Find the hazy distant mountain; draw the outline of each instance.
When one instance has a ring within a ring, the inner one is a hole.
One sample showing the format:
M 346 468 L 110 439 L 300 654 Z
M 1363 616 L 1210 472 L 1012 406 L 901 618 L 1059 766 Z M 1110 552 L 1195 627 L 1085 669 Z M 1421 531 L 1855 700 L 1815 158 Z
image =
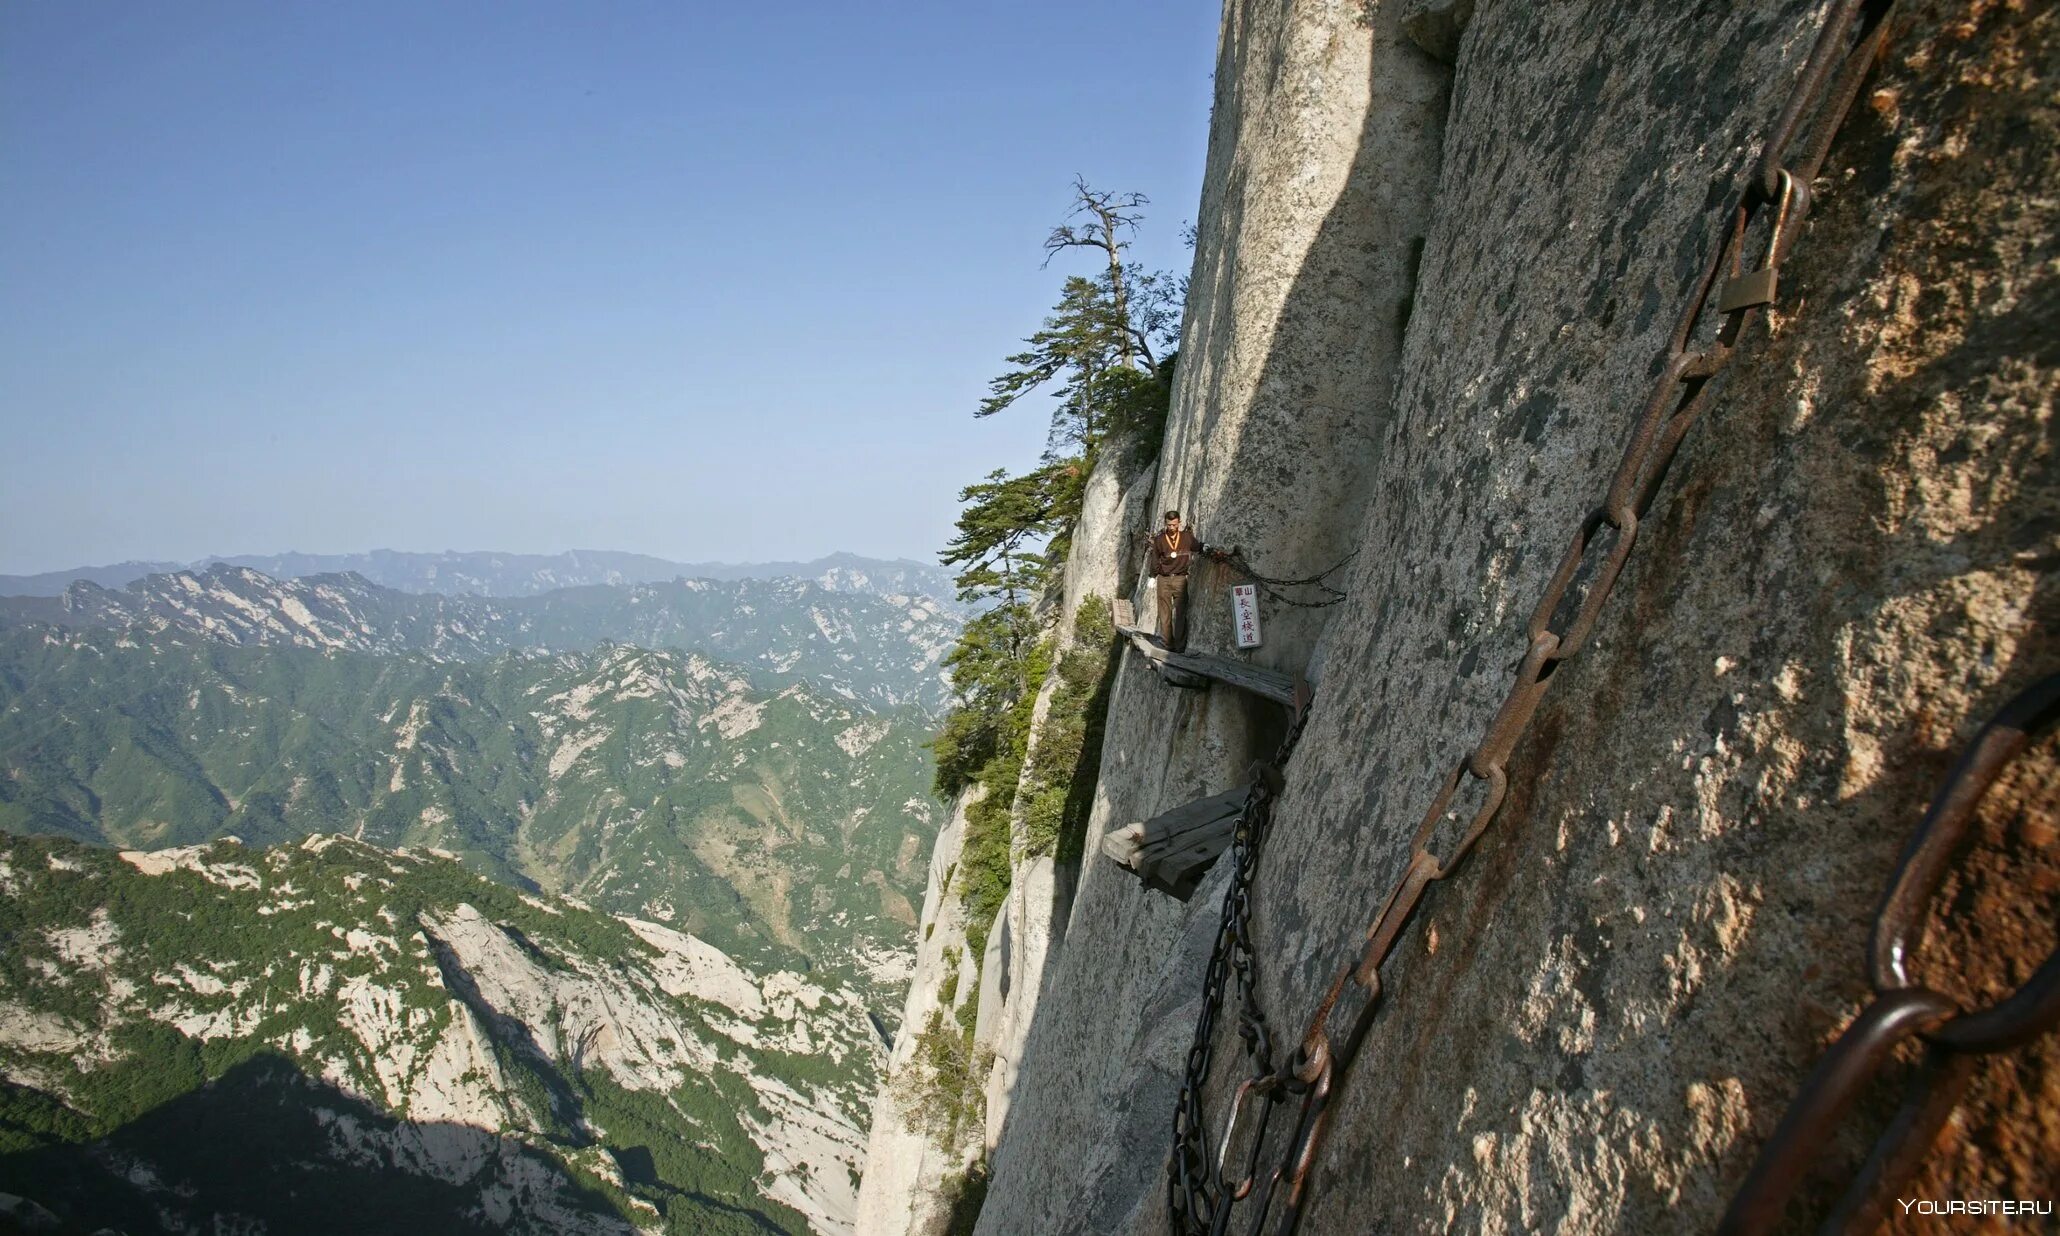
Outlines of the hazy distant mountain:
M 0 596 L 58 596 L 73 582 L 83 580 L 105 588 L 116 589 L 152 574 L 176 571 L 184 568 L 185 564 L 173 562 L 128 561 L 112 565 L 81 567 L 68 570 L 26 575 L 0 575 Z
M 723 580 L 791 578 L 809 581 L 834 591 L 927 596 L 949 602 L 955 594 L 950 575 L 939 566 L 905 559 L 879 560 L 842 552 L 805 562 L 734 563 L 682 563 L 634 553 L 581 550 L 552 555 L 505 553 L 483 551 L 427 553 L 375 550 L 368 553 L 210 556 L 190 563 L 130 562 L 29 575 L 0 575 L 0 596 L 59 596 L 75 580 L 86 580 L 108 589 L 120 588 L 153 574 L 203 569 L 217 563 L 246 567 L 283 579 L 349 572 L 396 591 L 467 596 L 524 597 L 569 587 L 659 582 L 685 578 Z
M 947 693 L 942 660 L 957 639 L 961 620 L 937 600 L 919 596 L 834 589 L 798 579 L 685 580 L 571 588 L 515 598 L 416 594 L 381 586 L 353 572 L 283 581 L 251 568 L 217 565 L 205 571 L 153 574 L 118 591 L 79 580 L 58 597 L 0 597 L 0 631 L 42 624 L 69 629 L 125 629 L 146 642 L 164 633 L 198 636 L 220 643 L 427 656 L 433 660 L 476 660 L 520 650 L 587 651 L 609 642 L 688 650 L 764 672 L 800 677 L 838 696 L 884 706 L 942 707 Z

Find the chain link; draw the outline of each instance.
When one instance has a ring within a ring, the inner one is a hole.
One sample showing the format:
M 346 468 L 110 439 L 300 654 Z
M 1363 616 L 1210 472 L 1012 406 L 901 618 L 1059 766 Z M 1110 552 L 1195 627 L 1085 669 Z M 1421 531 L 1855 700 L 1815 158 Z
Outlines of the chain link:
M 1249 774 L 1249 788 L 1233 832 L 1231 850 L 1232 874 L 1224 895 L 1220 920 L 1204 979 L 1203 1006 L 1186 1060 L 1183 1083 L 1175 1116 L 1175 1152 L 1169 1168 L 1169 1199 L 1178 1231 L 1218 1231 L 1217 1216 L 1228 1216 L 1220 1156 L 1211 1158 L 1201 1100 L 1213 1063 L 1215 1030 L 1229 980 L 1236 979 L 1239 1001 L 1239 1034 L 1248 1056 L 1270 1073 L 1274 1054 L 1271 1034 L 1257 997 L 1253 949 L 1249 934 L 1252 884 L 1258 853 L 1271 821 L 1273 804 L 1283 788 L 1282 772 L 1301 736 L 1309 714 L 1310 691 L 1306 684 L 1298 684 L 1289 729 L 1269 763 L 1255 764 Z
M 1208 550 L 1208 556 L 1256 584 L 1264 595 L 1278 603 L 1299 608 L 1323 608 L 1340 603 L 1350 594 L 1327 583 L 1328 578 L 1355 560 L 1358 555 L 1356 551 L 1320 573 L 1302 578 L 1286 579 L 1266 576 L 1255 570 L 1243 556 L 1240 549 L 1234 547 L 1228 550 Z M 1279 588 L 1314 587 L 1323 597 L 1317 600 L 1302 600 L 1283 594 Z
M 1734 359 L 1742 333 L 1776 296 L 1779 275 L 1809 206 L 1809 187 L 1881 46 L 1893 0 L 1838 0 L 1726 221 L 1666 348 L 1659 378 L 1637 417 L 1601 502 L 1583 518 L 1525 627 L 1528 643 L 1514 682 L 1478 743 L 1450 760 L 1449 770 L 1416 832 L 1406 866 L 1370 927 L 1358 957 L 1339 969 L 1292 1056 L 1278 1068 L 1250 978 L 1250 868 L 1265 827 L 1240 821 L 1233 879 L 1204 987 L 1204 1002 L 1175 1119 L 1170 1195 L 1174 1230 L 1184 1236 L 1227 1233 L 1234 1205 L 1250 1198 L 1251 1233 L 1261 1233 L 1278 1202 L 1277 1236 L 1294 1232 L 1304 1205 L 1308 1175 L 1328 1124 L 1330 1098 L 1349 1070 L 1383 1000 L 1382 968 L 1430 887 L 1451 875 L 1496 819 L 1508 794 L 1507 762 L 1524 735 L 1559 667 L 1582 650 L 1636 543 L 1638 531 L 1677 450 L 1712 398 L 1712 381 Z M 1233 972 L 1240 982 L 1241 1032 L 1253 1070 L 1233 1099 L 1219 1151 L 1212 1162 L 1201 1103 L 1226 976 Z M 1299 1096 L 1302 1108 L 1275 1167 L 1261 1175 L 1274 1106 Z M 1248 1169 L 1234 1184 L 1225 1180 L 1222 1166 L 1243 1135 Z M 1470 814 L 1456 806 L 1462 788 L 1478 781 L 1479 802 Z M 1756 237 L 1764 257 L 1749 270 L 1746 256 Z M 1458 839 L 1439 845 L 1438 838 L 1457 829 Z
M 2052 675 L 2023 690 L 1980 730 L 1953 767 L 1906 847 L 1878 911 L 1868 961 L 1874 997 L 1812 1070 L 1725 1212 L 1717 1236 L 1740 1236 L 1773 1229 L 1815 1159 L 1868 1083 L 1883 1069 L 1900 1043 L 1915 1038 L 1925 1043 L 1924 1060 L 1908 1081 L 1905 1101 L 1823 1227 L 1828 1232 L 1865 1232 L 1878 1225 L 1900 1185 L 1913 1171 L 1967 1086 L 1972 1056 L 2008 1050 L 2060 1025 L 2060 948 L 2056 948 L 2026 982 L 2008 997 L 1984 1009 L 1964 1010 L 1951 998 L 1919 985 L 1909 976 L 1908 963 L 1921 945 L 1925 917 L 1955 857 L 1961 854 L 1978 806 L 2005 769 L 2038 738 L 2060 726 L 2060 675 Z
M 1256 584 L 1264 595 L 1280 604 L 1301 608 L 1323 608 L 1338 604 L 1349 597 L 1349 592 L 1334 587 L 1327 582 L 1330 577 L 1347 566 L 1360 555 L 1355 551 L 1321 572 L 1300 578 L 1269 577 L 1253 568 L 1239 547 L 1224 548 L 1204 546 L 1201 552 L 1208 559 L 1231 570 Z M 1289 596 L 1278 590 L 1285 588 L 1316 588 L 1323 599 L 1305 600 Z M 1135 535 L 1149 550 L 1155 534 L 1143 530 Z

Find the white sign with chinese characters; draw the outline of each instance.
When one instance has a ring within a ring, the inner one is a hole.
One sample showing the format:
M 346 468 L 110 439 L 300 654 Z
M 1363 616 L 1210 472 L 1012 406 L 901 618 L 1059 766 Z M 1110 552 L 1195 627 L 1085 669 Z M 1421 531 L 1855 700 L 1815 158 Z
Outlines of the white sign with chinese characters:
M 1261 638 L 1257 588 L 1254 584 L 1238 584 L 1231 589 L 1233 620 L 1237 646 L 1242 649 L 1260 646 Z

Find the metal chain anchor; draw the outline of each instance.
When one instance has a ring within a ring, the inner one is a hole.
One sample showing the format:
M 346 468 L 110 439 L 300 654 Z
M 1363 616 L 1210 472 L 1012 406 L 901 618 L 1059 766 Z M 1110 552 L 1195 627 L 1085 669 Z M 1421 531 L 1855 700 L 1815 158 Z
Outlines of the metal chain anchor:
M 1826 21 L 1798 81 L 1712 246 L 1713 252 L 1669 340 L 1659 377 L 1634 426 L 1601 502 L 1581 522 L 1527 624 L 1528 647 L 1511 688 L 1480 741 L 1451 761 L 1451 769 L 1418 827 L 1407 864 L 1368 930 L 1360 955 L 1339 970 L 1290 1059 L 1277 1068 L 1249 976 L 1250 854 L 1264 834 L 1240 825 L 1238 867 L 1204 989 L 1204 1006 L 1175 1118 L 1175 1144 L 1169 1184 L 1173 1226 L 1183 1236 L 1227 1233 L 1237 1204 L 1250 1199 L 1249 1233 L 1262 1233 L 1279 1202 L 1275 1236 L 1295 1231 L 1306 1199 L 1307 1178 L 1327 1128 L 1330 1100 L 1345 1078 L 1382 1003 L 1382 968 L 1431 885 L 1449 877 L 1496 819 L 1507 795 L 1507 765 L 1560 665 L 1580 653 L 1630 555 L 1645 517 L 1678 447 L 1710 401 L 1713 380 L 1734 359 L 1742 333 L 1777 294 L 1779 269 L 1797 238 L 1814 177 L 1881 46 L 1893 0 L 1839 0 Z M 1226 966 L 1235 967 L 1245 1005 L 1240 1028 L 1254 1072 L 1235 1094 L 1218 1152 L 1211 1160 L 1201 1103 Z M 1293 1097 L 1302 1101 L 1290 1135 L 1271 1170 L 1264 1170 L 1273 1107 Z M 1479 781 L 1480 803 L 1469 815 L 1454 808 L 1461 789 Z M 1232 1183 L 1222 1173 L 1241 1141 L 1244 1174 Z M 1764 247 L 1761 261 L 1748 270 L 1746 253 L 1755 234 Z M 1465 819 L 1457 841 L 1434 844 Z M 1238 961 L 1222 961 L 1234 943 Z
M 1718 1236 L 1744 1236 L 1773 1229 L 1810 1167 L 1869 1082 L 1879 1074 L 1901 1042 L 1915 1037 L 1925 1045 L 1923 1061 L 1908 1082 L 1905 1101 L 1821 1229 L 1825 1233 L 1870 1232 L 1887 1216 L 1898 1187 L 1914 1171 L 1968 1086 L 1973 1056 L 2015 1048 L 2060 1025 L 2060 948 L 2056 948 L 2027 981 L 2008 997 L 1984 1009 L 1963 1011 L 1952 998 L 1915 983 L 1908 964 L 1921 945 L 1925 917 L 1975 818 L 1976 809 L 2002 772 L 2031 744 L 2060 725 L 2060 675 L 2052 675 L 2025 689 L 2002 708 L 1964 749 L 1905 848 L 1876 915 L 1868 962 L 1874 997 L 1813 1068 L 1748 1174 L 1717 1229 Z
M 1239 1033 L 1248 1056 L 1272 1066 L 1272 1037 L 1256 995 L 1253 952 L 1249 935 L 1252 881 L 1259 849 L 1271 821 L 1273 805 L 1285 785 L 1282 773 L 1306 725 L 1312 692 L 1305 682 L 1297 685 L 1289 729 L 1270 762 L 1255 764 L 1249 772 L 1249 788 L 1231 838 L 1232 875 L 1224 895 L 1220 921 L 1205 974 L 1203 1007 L 1186 1060 L 1184 1080 L 1175 1116 L 1176 1148 L 1169 1170 L 1169 1201 L 1179 1230 L 1206 1230 L 1209 1218 L 1201 1217 L 1202 1229 L 1181 1226 L 1197 1217 L 1224 1213 L 1221 1160 L 1209 1157 L 1201 1098 L 1213 1061 L 1215 1028 L 1229 980 L 1236 978 L 1239 998 Z

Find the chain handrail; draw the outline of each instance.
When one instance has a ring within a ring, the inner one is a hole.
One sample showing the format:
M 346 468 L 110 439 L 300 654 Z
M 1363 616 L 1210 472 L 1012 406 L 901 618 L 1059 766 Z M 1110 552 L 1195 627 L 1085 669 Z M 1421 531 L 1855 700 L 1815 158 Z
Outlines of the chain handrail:
M 1273 1040 L 1257 998 L 1249 928 L 1251 884 L 1260 846 L 1271 820 L 1272 805 L 1284 786 L 1283 771 L 1306 725 L 1312 693 L 1307 683 L 1298 683 L 1287 733 L 1270 761 L 1253 765 L 1248 775 L 1248 791 L 1232 834 L 1230 880 L 1225 890 L 1220 920 L 1204 979 L 1204 1003 L 1185 1063 L 1185 1078 L 1175 1118 L 1176 1152 L 1169 1170 L 1169 1202 L 1178 1218 L 1184 1205 L 1199 1196 L 1216 1206 L 1222 1191 L 1221 1163 L 1208 1157 L 1201 1101 L 1202 1087 L 1210 1072 L 1214 1051 L 1214 1031 L 1228 981 L 1235 976 L 1240 1000 L 1238 1032 L 1248 1055 L 1272 1068 Z M 1200 1133 L 1200 1144 L 1189 1134 Z
M 1871 1230 L 1888 1212 L 1889 1201 L 1926 1151 L 1968 1084 L 1972 1056 L 2008 1050 L 2060 1025 L 2060 947 L 2013 994 L 1986 1008 L 1964 1011 L 1956 1000 L 1914 982 L 1907 965 L 1921 944 L 1926 913 L 1955 857 L 1961 854 L 1977 808 L 2005 769 L 2038 738 L 2060 726 L 2060 673 L 2035 682 L 2012 699 L 1979 731 L 1957 760 L 1906 847 L 1877 912 L 1868 965 L 1874 997 L 1813 1068 L 1748 1173 L 1718 1227 L 1718 1236 L 1743 1236 L 1773 1229 L 1811 1165 L 1861 1093 L 1905 1039 L 1924 1041 L 1924 1059 L 1907 1083 L 1906 1099 L 1823 1227 L 1834 1232 Z
M 1301 578 L 1288 579 L 1266 576 L 1252 567 L 1236 546 L 1229 549 L 1213 549 L 1205 551 L 1206 556 L 1250 580 L 1268 597 L 1278 603 L 1299 608 L 1324 608 L 1348 600 L 1349 592 L 1328 584 L 1327 579 L 1359 557 L 1357 550 L 1321 572 Z M 1304 600 L 1289 596 L 1278 589 L 1313 587 L 1321 594 L 1322 600 Z
M 1350 593 L 1329 584 L 1329 578 L 1355 561 L 1360 552 L 1356 550 L 1322 571 L 1304 577 L 1286 578 L 1265 575 L 1252 566 L 1237 545 L 1228 548 L 1204 545 L 1200 551 L 1204 557 L 1252 581 L 1264 595 L 1278 603 L 1297 608 L 1326 608 L 1348 599 Z M 1290 596 L 1279 590 L 1286 588 L 1315 588 L 1323 599 L 1305 600 Z M 1135 535 L 1148 546 L 1156 534 L 1143 530 Z
M 1254 1213 L 1248 1232 L 1262 1233 L 1277 1199 L 1282 1205 L 1276 1236 L 1291 1234 L 1299 1224 L 1309 1172 L 1328 1125 L 1329 1106 L 1383 1002 L 1382 968 L 1431 886 L 1450 876 L 1497 818 L 1508 794 L 1507 764 L 1560 666 L 1582 650 L 1637 541 L 1637 534 L 1679 445 L 1711 400 L 1712 381 L 1735 358 L 1742 333 L 1778 293 L 1778 273 L 1798 236 L 1814 179 L 1881 46 L 1894 0 L 1837 0 L 1727 219 L 1725 228 L 1667 344 L 1658 378 L 1636 421 L 1600 504 L 1583 518 L 1526 625 L 1528 644 L 1512 686 L 1478 743 L 1455 759 L 1417 829 L 1409 859 L 1368 930 L 1360 955 L 1338 970 L 1291 1059 L 1276 1068 L 1269 1034 L 1244 1035 L 1254 1072 L 1236 1091 L 1213 1166 L 1201 1103 L 1223 982 L 1213 956 L 1196 1038 L 1176 1112 L 1169 1186 L 1174 1230 L 1184 1236 L 1226 1233 L 1237 1203 L 1251 1197 Z M 1217 944 L 1232 930 L 1249 965 L 1250 855 L 1242 852 Z M 1273 1107 L 1296 1095 L 1303 1102 L 1290 1139 L 1272 1170 L 1261 1176 Z M 1467 778 L 1483 783 L 1483 798 L 1454 843 L 1433 848 L 1442 826 L 1459 819 L 1453 804 Z M 1257 1099 L 1265 1100 L 1249 1133 L 1245 1174 L 1233 1183 L 1221 1176 Z M 1747 270 L 1749 240 L 1763 232 L 1764 258 Z M 1251 983 L 1240 968 L 1240 990 L 1250 1002 Z M 1264 1025 L 1263 1014 L 1252 1008 L 1242 1019 Z

